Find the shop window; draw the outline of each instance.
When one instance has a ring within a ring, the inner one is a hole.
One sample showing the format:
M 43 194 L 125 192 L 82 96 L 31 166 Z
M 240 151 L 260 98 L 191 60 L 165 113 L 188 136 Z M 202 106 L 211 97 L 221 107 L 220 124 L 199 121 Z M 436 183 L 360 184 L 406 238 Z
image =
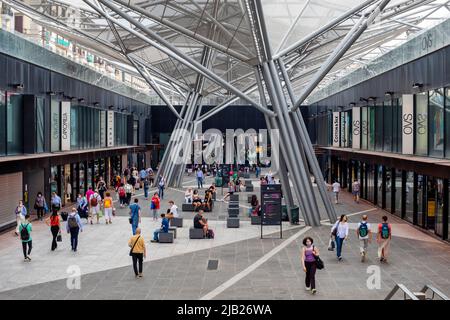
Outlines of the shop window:
M 429 139 L 428 143 L 429 147 L 429 156 L 443 157 L 444 153 L 444 89 L 437 89 L 429 92 Z
M 428 146 L 427 142 L 428 136 L 428 100 L 427 93 L 416 94 L 415 97 L 415 154 L 424 156 L 428 155 Z
M 7 123 L 6 124 L 7 148 L 7 154 L 10 155 L 20 154 L 23 153 L 23 102 L 22 95 L 14 94 L 7 93 L 6 118 Z
M 378 151 L 383 151 L 383 135 L 385 134 L 383 131 L 384 127 L 383 126 L 383 104 L 384 103 L 380 102 L 376 104 L 375 111 L 375 150 Z
M 80 134 L 79 125 L 79 107 L 77 106 L 73 106 L 72 104 L 71 109 L 71 137 L 70 135 L 71 141 L 71 150 L 75 150 L 79 149 L 79 132 Z
M 444 92 L 445 92 L 445 143 L 445 156 L 450 159 L 450 88 L 445 88 Z
M 400 97 L 399 99 L 395 99 L 392 108 L 393 112 L 392 113 L 393 129 L 392 127 L 393 134 L 392 132 L 393 142 L 393 152 L 397 153 L 401 153 L 402 151 L 402 117 L 403 111 L 402 104 L 402 100 Z
M 368 117 L 368 149 L 371 150 L 375 150 L 375 108 L 377 107 L 373 106 L 370 106 L 368 112 L 369 110 Z
M 382 165 L 378 165 L 377 170 L 377 206 L 379 206 L 381 208 L 383 204 L 383 199 L 384 195 L 382 191 L 383 191 L 382 185 L 383 181 L 383 167 Z
M 386 167 L 386 186 L 385 199 L 386 205 L 385 209 L 390 212 L 392 212 L 392 193 L 395 189 L 395 177 L 392 177 L 392 172 L 391 168 Z
M 383 111 L 383 145 L 383 151 L 386 152 L 392 152 L 393 148 L 393 127 L 393 112 L 392 104 L 391 100 L 389 100 L 384 102 Z
M 395 201 L 393 211 L 394 214 L 400 217 L 402 216 L 402 194 L 403 196 L 402 189 L 402 185 L 403 187 L 402 180 L 402 170 L 395 169 L 395 175 L 392 187 L 392 192 L 394 192 Z
M 414 211 L 414 172 L 407 172 L 406 174 L 405 195 L 405 219 L 410 222 L 413 223 Z
M 420 226 L 424 227 L 424 219 L 426 207 L 426 203 L 424 203 L 424 198 L 426 191 L 426 176 L 421 175 L 417 175 L 417 192 L 416 190 L 417 197 L 416 195 L 417 201 L 417 224 Z

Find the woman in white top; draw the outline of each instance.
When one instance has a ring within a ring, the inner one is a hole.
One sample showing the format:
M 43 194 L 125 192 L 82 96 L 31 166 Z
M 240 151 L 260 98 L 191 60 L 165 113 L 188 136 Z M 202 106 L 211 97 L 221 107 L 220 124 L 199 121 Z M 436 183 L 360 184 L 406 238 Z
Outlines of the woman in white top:
M 192 203 L 192 201 L 193 193 L 192 188 L 188 188 L 186 192 L 185 193 L 185 203 Z
M 342 248 L 344 240 L 347 240 L 348 238 L 349 229 L 347 221 L 347 217 L 344 213 L 339 219 L 333 226 L 331 230 L 331 234 L 335 237 L 336 245 L 337 250 L 336 251 L 338 260 L 341 261 L 342 259 Z

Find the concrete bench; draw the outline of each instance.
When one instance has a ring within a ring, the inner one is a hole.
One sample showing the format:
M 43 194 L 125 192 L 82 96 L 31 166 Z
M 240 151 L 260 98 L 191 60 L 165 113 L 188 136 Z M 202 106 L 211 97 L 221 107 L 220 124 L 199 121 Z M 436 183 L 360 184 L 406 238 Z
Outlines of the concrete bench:
M 239 208 L 230 208 L 229 207 L 228 212 L 229 217 L 235 217 L 239 216 Z
M 235 217 L 229 217 L 231 218 L 227 218 L 227 228 L 239 228 L 240 226 L 240 219 Z
M 239 202 L 232 201 L 228 203 L 228 208 L 239 208 Z
M 235 201 L 239 202 L 239 195 L 233 194 L 231 195 L 230 196 L 230 201 Z
M 189 230 L 189 238 L 192 239 L 203 239 L 204 233 L 203 234 L 203 229 L 191 228 Z
M 171 232 L 160 232 L 158 236 L 159 242 L 160 243 L 173 243 L 174 241 L 174 234 Z
M 170 232 L 174 234 L 174 239 L 178 238 L 177 237 L 177 227 L 169 227 L 168 232 Z
M 177 218 L 175 217 L 170 220 L 170 226 L 177 227 L 183 227 L 183 218 Z
M 243 178 L 246 179 L 250 179 L 250 173 L 246 173 L 248 172 L 244 173 Z
M 194 212 L 195 210 L 195 208 L 193 204 L 188 204 L 184 203 L 183 205 L 182 203 L 182 211 L 185 212 Z M 201 207 L 197 210 L 203 210 L 204 212 L 208 212 L 212 211 L 210 210 L 205 206 L 199 206 Z M 211 207 L 212 210 L 214 207 L 214 202 L 212 202 Z
M 252 186 L 246 186 L 246 187 L 245 191 L 248 192 L 253 192 L 254 190 L 253 184 Z
M 251 225 L 260 225 L 261 223 L 261 217 L 259 216 L 253 216 L 252 214 L 251 219 Z

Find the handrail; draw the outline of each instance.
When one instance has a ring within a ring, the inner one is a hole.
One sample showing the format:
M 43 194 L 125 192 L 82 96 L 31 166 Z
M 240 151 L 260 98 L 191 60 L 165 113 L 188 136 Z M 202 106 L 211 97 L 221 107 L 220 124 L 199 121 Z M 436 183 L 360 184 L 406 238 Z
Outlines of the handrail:
M 419 300 L 405 285 L 401 284 L 396 284 L 390 293 L 386 296 L 385 300 L 390 300 L 399 289 L 404 292 L 404 300 L 406 300 L 406 296 L 407 296 L 413 300 Z
M 433 294 L 431 299 L 434 300 L 434 298 L 435 294 L 441 298 L 443 300 L 450 300 L 448 297 L 439 290 L 434 287 L 429 285 L 425 285 L 422 289 L 421 292 L 425 294 L 428 289 L 432 291 Z

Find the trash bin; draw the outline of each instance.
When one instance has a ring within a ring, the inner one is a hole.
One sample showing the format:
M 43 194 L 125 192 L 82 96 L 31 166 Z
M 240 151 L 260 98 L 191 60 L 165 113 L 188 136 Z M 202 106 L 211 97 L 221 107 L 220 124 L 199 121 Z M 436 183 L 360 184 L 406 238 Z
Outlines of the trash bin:
M 299 224 L 299 207 L 294 205 L 292 209 L 291 207 L 291 211 L 292 223 L 295 224 Z M 289 218 L 287 212 L 287 207 L 286 205 L 282 205 L 282 221 L 289 221 Z
M 215 179 L 215 183 L 216 187 L 222 187 L 222 177 L 216 177 Z

